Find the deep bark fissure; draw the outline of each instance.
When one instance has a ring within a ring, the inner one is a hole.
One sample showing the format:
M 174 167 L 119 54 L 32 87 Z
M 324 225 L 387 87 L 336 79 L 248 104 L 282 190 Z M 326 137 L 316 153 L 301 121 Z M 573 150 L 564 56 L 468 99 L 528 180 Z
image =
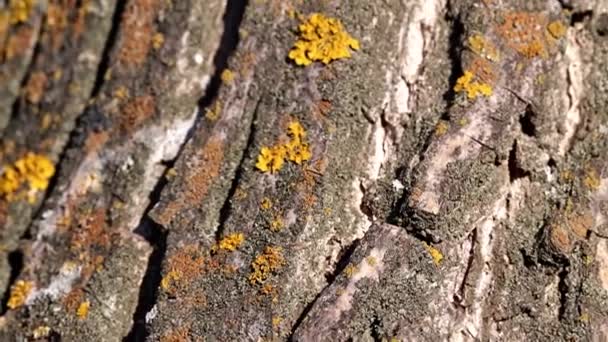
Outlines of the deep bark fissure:
M 172 169 L 195 131 L 204 109 L 211 105 L 218 95 L 221 84 L 221 74 L 239 44 L 238 31 L 247 5 L 247 1 L 232 0 L 228 2 L 224 16 L 224 28 L 218 49 L 214 57 L 214 65 L 215 69 L 210 81 L 205 90 L 204 94 L 199 101 L 199 110 L 194 121 L 174 158 L 164 162 L 165 171 L 160 177 L 150 196 L 150 201 L 135 232 L 145 238 L 152 247 L 153 251 L 149 259 L 140 289 L 138 303 L 133 316 L 133 324 L 129 333 L 122 341 L 138 341 L 147 337 L 148 333 L 146 326 L 146 316 L 157 302 L 158 290 L 162 277 L 162 265 L 166 252 L 167 239 L 169 232 L 164 230 L 162 226 L 154 222 L 148 215 L 151 210 L 160 200 L 162 191 L 167 184 L 167 171 Z M 239 175 L 237 171 L 231 187 L 230 194 L 220 212 L 220 218 L 228 206 L 230 199 L 234 193 Z M 252 132 L 255 120 L 252 120 L 247 146 L 239 165 L 242 164 L 247 154 L 246 150 L 252 141 Z
M 8 309 L 7 304 L 9 300 L 11 293 L 10 289 L 17 279 L 21 272 L 24 266 L 24 257 L 23 252 L 19 249 L 13 251 L 8 254 L 8 262 L 10 266 L 10 272 L 9 281 L 7 287 L 4 291 L 4 295 L 1 302 L 0 315 L 4 315 Z
M 339 274 L 347 267 L 354 252 L 360 243 L 360 239 L 356 239 L 345 247 L 344 247 L 340 253 L 342 255 L 339 257 L 334 270 L 330 275 L 326 275 L 327 281 L 327 285 L 322 288 L 316 295 L 304 308 L 301 313 L 295 321 L 293 325 L 289 334 L 288 341 L 293 341 L 293 336 L 294 334 L 307 316 L 319 298 L 329 286 L 331 286 Z
M 140 288 L 137 306 L 133 316 L 133 324 L 130 332 L 123 340 L 124 342 L 135 341 L 141 341 L 148 337 L 148 333 L 146 326 L 146 316 L 153 308 L 156 303 L 158 295 L 158 290 L 162 277 L 162 265 L 166 252 L 166 244 L 168 232 L 163 231 L 162 227 L 149 218 L 145 216 L 138 228 L 142 228 L 145 232 L 141 233 L 145 238 L 153 247 L 153 251 L 149 258 L 148 263 Z
M 243 153 L 238 163 L 234 177 L 232 179 L 229 190 L 219 211 L 218 226 L 215 233 L 216 242 L 220 240 L 224 231 L 225 225 L 231 214 L 232 200 L 233 199 L 243 174 L 246 170 L 245 166 L 245 162 L 251 153 L 252 147 L 253 149 L 256 130 L 256 120 L 258 116 L 258 110 L 261 100 L 259 100 L 256 105 L 254 110 L 252 119 L 247 132 L 247 139 L 245 147 L 243 149 Z
M 104 83 L 106 74 L 110 66 L 112 52 L 116 42 L 121 25 L 122 19 L 126 6 L 129 1 L 119 1 L 116 2 L 112 16 L 112 24 L 105 43 L 97 70 L 97 72 L 91 92 L 90 98 L 95 98 L 99 93 Z

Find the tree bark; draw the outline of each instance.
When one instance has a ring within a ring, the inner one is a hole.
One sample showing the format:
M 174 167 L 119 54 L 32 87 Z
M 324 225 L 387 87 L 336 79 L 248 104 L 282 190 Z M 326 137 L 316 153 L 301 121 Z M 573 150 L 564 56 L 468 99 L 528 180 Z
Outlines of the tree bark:
M 232 1 L 90 0 L 81 2 L 12 0 L 0 5 L 0 118 L 2 181 L 27 153 L 46 156 L 56 169 L 47 189 L 19 197 L 4 195 L 0 203 L 0 290 L 3 294 L 0 340 L 129 341 L 284 341 L 433 341 L 608 340 L 608 84 L 608 4 L 601 0 L 572 1 L 542 0 Z M 287 56 L 298 38 L 298 26 L 314 12 L 338 19 L 361 47 L 348 58 L 301 67 Z M 310 158 L 284 163 L 277 172 L 264 172 L 256 165 L 264 149 L 293 143 L 295 122 L 306 131 L 300 137 L 312 153 Z

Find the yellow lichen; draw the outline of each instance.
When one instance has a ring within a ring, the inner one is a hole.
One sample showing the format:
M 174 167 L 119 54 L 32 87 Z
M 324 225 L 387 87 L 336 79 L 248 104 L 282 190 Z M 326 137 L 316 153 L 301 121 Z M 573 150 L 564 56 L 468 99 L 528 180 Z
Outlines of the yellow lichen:
M 268 197 L 264 197 L 262 200 L 261 205 L 260 205 L 262 209 L 267 210 L 271 208 L 272 206 L 272 202 Z
M 15 309 L 24 305 L 26 301 L 29 294 L 34 286 L 33 282 L 29 281 L 18 280 L 16 283 L 11 286 L 10 295 L 9 299 L 7 303 L 7 307 L 11 309 Z
M 435 135 L 437 136 L 441 136 L 445 135 L 448 131 L 449 130 L 449 126 L 446 121 L 440 120 L 435 127 Z
M 481 95 L 486 96 L 491 96 L 493 92 L 492 87 L 488 84 L 477 81 L 473 82 L 474 74 L 469 71 L 465 71 L 464 75 L 458 79 L 454 88 L 454 92 L 466 92 L 468 99 L 472 100 L 476 98 Z
M 87 317 L 89 310 L 90 306 L 90 302 L 88 300 L 84 300 L 86 301 L 81 302 L 78 307 L 76 313 L 77 317 L 80 319 L 84 319 Z
M 298 65 L 306 66 L 316 61 L 320 61 L 327 64 L 334 60 L 351 57 L 351 53 L 350 49 L 357 50 L 360 48 L 360 43 L 346 32 L 342 24 L 338 19 L 327 17 L 319 13 L 315 13 L 310 15 L 306 21 L 299 25 L 299 39 L 295 42 L 294 46 L 287 56 Z
M 270 226 L 270 230 L 274 232 L 278 232 L 282 230 L 284 226 L 284 225 L 283 221 L 281 217 L 275 217 L 272 221 Z
M 279 171 L 284 164 L 285 160 L 293 162 L 299 165 L 303 162 L 309 160 L 312 156 L 310 145 L 305 141 L 306 131 L 298 121 L 292 121 L 288 126 L 288 133 L 290 140 L 284 144 L 279 144 L 269 147 L 262 147 L 256 163 L 256 167 L 259 171 L 274 173 Z
M 282 323 L 282 318 L 279 316 L 274 316 L 272 319 L 272 325 L 274 329 L 277 329 L 280 325 L 281 321 Z
M 358 268 L 354 265 L 353 264 L 349 264 L 344 270 L 345 275 L 349 278 L 353 277 L 352 276 L 358 272 Z
M 127 88 L 124 86 L 118 86 L 114 91 L 114 96 L 115 98 L 123 100 L 129 97 L 129 93 Z
M 228 84 L 232 82 L 234 80 L 235 76 L 234 72 L 229 69 L 224 69 L 221 74 L 220 77 L 222 81 L 224 84 Z
M 166 291 L 168 291 L 173 283 L 180 280 L 181 278 L 181 273 L 175 270 L 170 270 L 161 280 L 161 288 Z
M 478 34 L 476 34 L 469 37 L 468 41 L 470 49 L 477 54 L 489 60 L 493 61 L 497 61 L 500 59 L 498 50 L 493 43 L 482 36 Z
M 434 263 L 438 266 L 442 261 L 444 257 L 441 251 L 438 249 L 430 245 L 426 244 L 425 245 L 425 246 L 432 258 Z
M 44 325 L 40 325 L 42 326 L 39 326 L 33 330 L 32 335 L 34 339 L 40 339 L 45 338 L 49 336 L 51 330 L 50 327 Z
M 213 105 L 206 109 L 205 113 L 205 117 L 210 121 L 216 121 L 220 116 L 222 110 L 222 106 L 221 101 L 217 100 Z
M 160 49 L 164 43 L 165 39 L 163 34 L 159 32 L 156 32 L 152 37 L 152 47 L 156 50 Z
M 52 162 L 47 157 L 32 153 L 27 153 L 24 157 L 18 160 L 12 165 L 6 165 L 0 178 L 0 197 L 4 197 L 8 200 L 21 199 L 24 195 L 28 195 L 28 200 L 33 201 L 37 192 L 45 190 L 48 186 L 50 179 L 54 174 L 55 168 Z M 28 189 L 23 189 L 24 184 L 28 184 Z
M 269 278 L 271 274 L 276 272 L 286 263 L 282 254 L 282 248 L 280 247 L 267 246 L 262 254 L 258 255 L 251 264 L 252 270 L 248 278 L 252 285 L 262 284 Z
M 217 245 L 220 250 L 233 251 L 237 249 L 244 241 L 244 235 L 241 233 L 231 233 L 220 240 Z
M 596 169 L 590 167 L 588 168 L 587 168 L 583 182 L 587 188 L 591 189 L 592 190 L 598 190 L 601 184 L 601 180 Z
M 28 21 L 30 15 L 36 3 L 36 0 L 10 0 L 8 6 L 7 10 L 8 18 L 11 24 L 16 24 L 23 23 Z
M 377 264 L 377 260 L 373 255 L 372 257 L 371 255 L 367 257 L 366 260 L 369 265 L 373 267 L 374 266 Z
M 285 146 L 281 145 L 270 147 L 263 147 L 261 150 L 257 160 L 256 166 L 260 171 L 273 173 L 277 172 L 282 168 L 286 154 Z
M 561 21 L 558 20 L 551 22 L 547 27 L 548 32 L 550 33 L 552 37 L 556 39 L 560 39 L 562 37 L 566 34 L 567 30 L 566 26 L 561 22 Z

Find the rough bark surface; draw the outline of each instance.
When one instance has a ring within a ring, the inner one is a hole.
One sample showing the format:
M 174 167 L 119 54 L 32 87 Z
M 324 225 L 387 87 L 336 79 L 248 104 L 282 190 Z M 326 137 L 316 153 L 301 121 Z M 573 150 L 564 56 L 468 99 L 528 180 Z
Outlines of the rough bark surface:
M 0 0 L 0 183 L 9 180 L 10 172 L 27 153 L 44 156 L 56 167 L 46 190 L 0 198 L 0 293 L 2 297 L 0 332 L 1 341 L 479 341 L 607 341 L 608 337 L 608 5 L 604 0 L 386 0 L 382 1 L 94 0 Z M 349 58 L 301 67 L 287 57 L 297 38 L 299 24 L 313 12 L 337 18 L 362 47 Z M 304 127 L 312 158 L 299 163 L 285 163 L 278 172 L 262 172 L 255 166 L 262 149 L 287 141 L 293 121 Z

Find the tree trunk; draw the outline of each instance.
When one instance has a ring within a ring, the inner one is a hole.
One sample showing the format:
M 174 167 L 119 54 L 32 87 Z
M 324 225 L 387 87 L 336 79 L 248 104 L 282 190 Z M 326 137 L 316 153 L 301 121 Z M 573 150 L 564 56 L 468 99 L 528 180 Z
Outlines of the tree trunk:
M 2 174 L 0 181 L 0 290 L 3 294 L 0 340 L 101 341 L 437 341 L 607 341 L 608 337 L 608 5 L 604 0 L 521 0 L 303 1 L 11 0 L 0 3 L 0 119 Z M 298 57 L 298 46 L 315 40 L 312 36 L 330 39 Z M 315 53 L 330 59 L 314 62 Z M 305 28 L 319 24 L 307 37 Z

